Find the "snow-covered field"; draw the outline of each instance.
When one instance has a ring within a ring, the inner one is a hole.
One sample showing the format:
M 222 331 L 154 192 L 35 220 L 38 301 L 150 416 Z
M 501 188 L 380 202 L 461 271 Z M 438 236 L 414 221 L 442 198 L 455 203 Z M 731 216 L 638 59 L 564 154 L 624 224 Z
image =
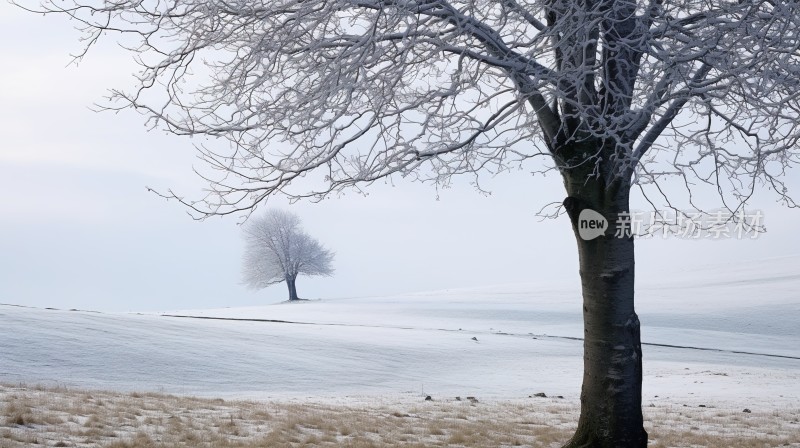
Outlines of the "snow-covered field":
M 577 402 L 581 381 L 580 296 L 576 287 L 545 282 L 464 290 L 450 290 L 392 297 L 336 299 L 248 308 L 173 311 L 157 314 L 113 314 L 0 306 L 0 382 L 57 385 L 92 389 L 156 391 L 207 396 L 336 401 L 394 397 L 416 397 L 424 393 L 437 397 L 472 396 L 497 400 L 523 398 L 539 391 Z M 645 360 L 644 403 L 724 404 L 747 407 L 798 407 L 800 397 L 800 256 L 710 267 L 702 271 L 666 273 L 638 279 L 638 309 L 642 323 Z

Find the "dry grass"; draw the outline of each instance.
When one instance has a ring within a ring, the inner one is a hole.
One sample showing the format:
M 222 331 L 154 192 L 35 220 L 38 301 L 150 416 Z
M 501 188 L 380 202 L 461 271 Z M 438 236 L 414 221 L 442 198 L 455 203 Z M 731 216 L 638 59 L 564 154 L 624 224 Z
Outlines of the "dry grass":
M 244 448 L 253 447 L 343 447 L 348 448 L 393 447 L 558 447 L 571 435 L 578 412 L 577 407 L 562 400 L 537 398 L 507 402 L 479 403 L 452 400 L 388 404 L 372 403 L 358 406 L 311 403 L 228 401 L 145 393 L 126 394 L 53 388 L 0 385 L 0 447 L 56 446 L 69 447 L 99 446 L 111 448 L 186 447 Z M 790 446 L 800 447 L 800 408 L 741 413 L 741 409 L 687 408 L 676 404 L 645 408 L 652 447 L 719 447 L 742 448 Z

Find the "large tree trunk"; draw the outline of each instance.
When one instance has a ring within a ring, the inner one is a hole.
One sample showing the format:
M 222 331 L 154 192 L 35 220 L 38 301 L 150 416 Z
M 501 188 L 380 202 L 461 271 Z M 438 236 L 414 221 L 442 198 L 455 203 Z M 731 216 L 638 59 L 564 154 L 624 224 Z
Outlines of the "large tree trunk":
M 647 434 L 643 427 L 641 404 L 642 366 L 639 320 L 634 309 L 634 244 L 632 236 L 619 237 L 615 232 L 618 214 L 628 212 L 629 185 L 623 181 L 610 187 L 599 181 L 589 180 L 582 174 L 571 178 L 565 176 L 569 196 L 564 203 L 570 217 L 578 244 L 583 300 L 584 334 L 584 372 L 581 396 L 581 412 L 576 433 L 564 448 L 642 448 L 647 446 Z M 580 237 L 580 212 L 588 208 L 600 213 L 609 221 L 604 234 L 590 240 Z
M 290 301 L 297 300 L 299 299 L 297 293 L 295 279 L 296 281 L 296 277 L 288 277 L 287 275 L 286 280 L 287 285 L 289 292 L 289 299 Z

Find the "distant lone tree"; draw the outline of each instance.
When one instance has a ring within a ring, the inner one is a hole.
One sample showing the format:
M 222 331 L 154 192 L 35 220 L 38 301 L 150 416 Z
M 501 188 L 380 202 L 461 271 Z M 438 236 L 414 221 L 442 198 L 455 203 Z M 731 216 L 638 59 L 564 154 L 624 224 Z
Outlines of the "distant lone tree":
M 270 210 L 263 216 L 255 217 L 245 225 L 244 232 L 246 243 L 244 258 L 244 280 L 249 288 L 260 289 L 285 281 L 289 291 L 289 301 L 299 300 L 296 287 L 296 279 L 298 275 L 317 276 L 329 276 L 333 274 L 332 262 L 334 254 L 325 248 L 316 240 L 303 231 L 299 218 L 293 213 L 281 210 Z

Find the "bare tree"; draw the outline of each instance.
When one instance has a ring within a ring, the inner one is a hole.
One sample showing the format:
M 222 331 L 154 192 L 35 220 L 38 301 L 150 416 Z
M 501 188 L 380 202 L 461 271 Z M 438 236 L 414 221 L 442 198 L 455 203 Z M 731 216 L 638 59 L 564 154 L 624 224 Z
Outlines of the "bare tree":
M 769 186 L 786 205 L 795 206 L 779 176 L 798 161 L 800 73 L 800 3 L 782 0 L 277 0 L 265 1 L 169 0 L 157 1 L 47 2 L 43 9 L 75 18 L 85 31 L 86 51 L 107 32 L 118 31 L 142 63 L 138 86 L 131 91 L 115 90 L 109 109 L 131 107 L 149 116 L 150 124 L 180 135 L 209 136 L 209 146 L 198 146 L 210 187 L 207 197 L 193 202 L 165 192 L 189 206 L 198 218 L 247 211 L 273 194 L 321 199 L 338 190 L 394 175 L 446 184 L 456 174 L 496 173 L 541 158 L 531 169 L 541 172 L 558 170 L 568 195 L 563 203 L 576 233 L 583 290 L 585 327 L 584 371 L 580 421 L 569 447 L 645 447 L 647 442 L 641 414 L 641 354 L 639 320 L 634 310 L 634 238 L 616 238 L 611 229 L 595 240 L 580 239 L 578 223 L 581 212 L 591 208 L 610 221 L 627 212 L 633 186 L 656 204 L 683 197 L 695 208 L 695 189 L 707 184 L 732 212 L 740 209 L 759 184 Z M 294 180 L 319 172 L 317 187 L 299 186 Z M 661 183 L 675 178 L 683 193 L 665 187 Z M 228 139 L 229 145 L 212 144 L 214 138 Z
M 253 289 L 260 289 L 285 281 L 289 291 L 289 300 L 299 300 L 296 287 L 297 275 L 316 276 L 329 276 L 333 274 L 332 262 L 334 254 L 325 248 L 315 239 L 306 234 L 301 227 L 300 219 L 293 213 L 276 209 L 269 211 L 262 216 L 252 218 L 244 225 L 244 234 L 246 242 L 243 271 L 245 283 Z

